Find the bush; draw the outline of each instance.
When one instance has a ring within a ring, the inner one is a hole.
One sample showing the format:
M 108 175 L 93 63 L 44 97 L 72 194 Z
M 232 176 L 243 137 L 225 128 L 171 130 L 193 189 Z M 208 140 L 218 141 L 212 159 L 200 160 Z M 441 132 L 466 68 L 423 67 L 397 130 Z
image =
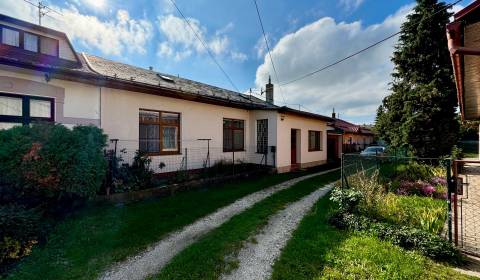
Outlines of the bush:
M 114 189 L 113 191 L 117 193 L 133 191 L 150 188 L 154 186 L 154 171 L 150 167 L 151 162 L 151 158 L 144 152 L 136 151 L 132 164 L 124 164 L 122 156 L 118 157 L 116 163 L 114 167 L 114 171 L 113 185 Z M 122 150 L 121 153 L 125 153 Z
M 30 126 L 22 126 L 0 131 L 0 174 L 4 175 L 3 184 L 15 187 L 23 192 L 31 193 L 54 199 L 65 196 L 93 197 L 101 187 L 106 171 L 106 162 L 103 155 L 103 150 L 106 142 L 106 138 L 101 129 L 91 126 L 79 126 L 70 130 L 62 125 L 46 124 L 34 124 Z
M 458 251 L 447 241 L 436 235 L 417 229 L 404 226 L 399 226 L 378 222 L 373 219 L 358 215 L 342 212 L 337 212 L 329 219 L 330 223 L 338 228 L 355 231 L 361 231 L 384 240 L 388 240 L 394 244 L 409 250 L 417 250 L 426 256 L 439 261 L 446 261 L 454 263 L 458 263 L 461 259 Z
M 0 267 L 5 267 L 9 264 L 18 259 L 29 254 L 32 248 L 45 233 L 49 224 L 45 222 L 40 211 L 33 209 L 27 209 L 22 206 L 12 204 L 0 206 L 0 263 Z M 6 272 L 2 269 L 0 269 L 0 274 Z
M 5 268 L 15 260 L 29 254 L 32 246 L 42 240 L 51 224 L 50 221 L 63 217 L 86 199 L 93 197 L 101 187 L 106 171 L 106 161 L 103 154 L 106 138 L 101 129 L 91 126 L 80 126 L 70 129 L 61 125 L 51 124 L 34 124 L 30 126 L 15 127 L 7 130 L 0 130 L 0 206 L 0 252 L 0 272 L 4 272 Z

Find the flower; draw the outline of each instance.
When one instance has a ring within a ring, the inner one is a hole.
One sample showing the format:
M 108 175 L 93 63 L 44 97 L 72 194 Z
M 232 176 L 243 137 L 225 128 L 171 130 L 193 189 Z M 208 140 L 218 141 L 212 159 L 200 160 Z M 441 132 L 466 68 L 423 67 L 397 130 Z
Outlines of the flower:
M 426 182 L 423 186 L 422 191 L 423 194 L 427 196 L 431 196 L 436 191 L 435 187 L 434 187 L 431 185 L 427 183 Z
M 447 180 L 443 177 L 436 176 L 434 177 L 430 180 L 430 182 L 431 184 L 437 186 L 435 185 L 439 185 L 446 186 L 447 184 Z

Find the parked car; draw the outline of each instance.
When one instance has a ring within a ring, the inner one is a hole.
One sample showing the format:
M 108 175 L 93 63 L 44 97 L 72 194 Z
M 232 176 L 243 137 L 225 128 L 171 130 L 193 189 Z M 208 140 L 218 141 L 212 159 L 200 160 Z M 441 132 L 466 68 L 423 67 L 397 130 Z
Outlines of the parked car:
M 369 147 L 368 147 L 360 153 L 360 155 L 365 156 L 381 156 L 385 155 L 385 147 L 379 146 L 371 146 Z

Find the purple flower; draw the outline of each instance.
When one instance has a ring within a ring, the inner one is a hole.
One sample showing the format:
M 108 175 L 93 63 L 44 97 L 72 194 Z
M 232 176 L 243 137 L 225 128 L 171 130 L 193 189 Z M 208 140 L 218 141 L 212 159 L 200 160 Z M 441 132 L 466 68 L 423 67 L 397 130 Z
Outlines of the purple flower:
M 431 184 L 434 185 L 439 185 L 446 186 L 447 184 L 447 182 L 445 178 L 444 177 L 440 177 L 436 176 L 437 177 L 433 177 L 430 181 Z
M 423 186 L 422 190 L 423 194 L 427 196 L 431 196 L 436 190 L 433 186 L 427 183 L 426 182 Z

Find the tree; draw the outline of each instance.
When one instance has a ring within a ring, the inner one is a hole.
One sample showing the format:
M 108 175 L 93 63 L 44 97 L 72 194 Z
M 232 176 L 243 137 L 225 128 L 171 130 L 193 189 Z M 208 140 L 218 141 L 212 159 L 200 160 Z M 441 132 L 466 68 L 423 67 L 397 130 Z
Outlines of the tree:
M 417 0 L 417 5 L 402 26 L 399 41 L 393 54 L 394 71 L 392 75 L 391 94 L 385 97 L 377 112 L 376 125 L 376 130 L 381 138 L 394 148 L 407 148 L 417 156 L 424 157 L 437 157 L 449 154 L 453 145 L 456 143 L 459 126 L 456 113 L 457 101 L 452 69 L 445 32 L 445 27 L 452 15 L 446 8 L 446 4 L 435 0 Z

